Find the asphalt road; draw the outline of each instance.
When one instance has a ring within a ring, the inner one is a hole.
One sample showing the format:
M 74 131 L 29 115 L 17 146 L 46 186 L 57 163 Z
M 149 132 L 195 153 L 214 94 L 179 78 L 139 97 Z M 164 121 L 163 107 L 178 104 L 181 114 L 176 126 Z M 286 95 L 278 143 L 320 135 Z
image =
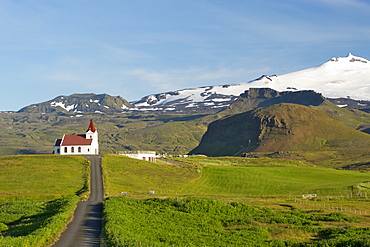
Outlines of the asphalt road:
M 104 195 L 102 177 L 101 162 L 101 156 L 95 155 L 83 156 L 91 161 L 90 174 L 90 198 L 86 201 L 79 202 L 75 211 L 73 221 L 68 225 L 66 230 L 62 234 L 59 240 L 52 247 L 79 247 L 85 246 L 94 247 L 101 246 L 102 220 L 103 199 Z

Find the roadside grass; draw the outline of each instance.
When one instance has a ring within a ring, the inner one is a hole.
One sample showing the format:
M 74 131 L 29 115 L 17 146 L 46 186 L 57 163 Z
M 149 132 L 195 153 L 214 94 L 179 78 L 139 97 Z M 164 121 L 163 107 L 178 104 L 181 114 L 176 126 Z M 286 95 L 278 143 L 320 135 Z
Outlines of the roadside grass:
M 161 161 L 154 163 L 132 159 L 117 155 L 105 155 L 103 159 L 103 170 L 106 193 L 108 197 L 105 203 L 105 234 L 108 246 L 144 246 L 149 243 L 156 246 L 198 246 L 202 245 L 229 246 L 345 246 L 352 243 L 356 246 L 370 246 L 369 220 L 370 208 L 367 196 L 370 174 L 366 172 L 340 170 L 318 167 L 307 161 L 266 158 L 250 159 L 235 157 L 223 157 L 213 158 L 201 156 L 173 159 L 189 165 L 176 165 Z M 247 222 L 251 217 L 240 213 L 221 219 L 222 210 L 214 205 L 242 205 L 252 210 L 261 210 L 265 213 Z M 302 199 L 302 194 L 318 194 L 314 200 Z M 191 207 L 194 211 L 184 212 L 178 208 Z M 148 194 L 148 190 L 154 190 L 155 194 Z M 297 217 L 301 219 L 301 223 L 296 223 Z M 233 223 L 223 225 L 228 220 Z M 322 220 L 326 217 L 333 220 Z
M 0 157 L 0 178 L 2 182 L 0 186 L 0 246 L 45 246 L 51 244 L 64 228 L 70 220 L 78 201 L 88 196 L 89 188 L 89 163 L 85 158 L 77 156 L 30 155 L 25 156 L 6 156 Z
M 11 246 L 36 247 L 49 246 L 62 231 L 70 219 L 76 207 L 77 202 L 81 199 L 75 195 L 69 195 L 51 201 L 41 200 L 30 200 L 14 201 L 0 205 L 0 246 Z

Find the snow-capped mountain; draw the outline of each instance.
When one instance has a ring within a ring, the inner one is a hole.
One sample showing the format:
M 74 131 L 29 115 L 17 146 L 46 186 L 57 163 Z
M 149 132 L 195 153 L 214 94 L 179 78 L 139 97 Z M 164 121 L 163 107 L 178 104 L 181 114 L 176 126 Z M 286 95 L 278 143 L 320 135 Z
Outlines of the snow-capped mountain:
M 366 59 L 349 54 L 347 57 L 343 57 L 333 58 L 320 66 L 279 76 L 265 76 L 249 83 L 250 87 L 268 87 L 279 91 L 290 90 L 313 90 L 317 92 L 322 93 L 324 97 L 331 98 L 350 98 L 358 100 L 370 100 L 370 62 Z
M 330 98 L 348 98 L 370 101 L 370 62 L 366 59 L 349 54 L 347 57 L 341 57 L 333 58 L 320 66 L 283 75 L 262 76 L 255 80 L 237 84 L 214 86 L 180 90 L 172 92 L 151 95 L 144 97 L 140 100 L 135 102 L 131 102 L 135 107 L 129 110 L 148 110 L 177 111 L 201 111 L 205 108 L 212 109 L 218 109 L 226 107 L 236 100 L 239 95 L 250 88 L 271 88 L 280 91 L 309 90 L 313 90 L 320 93 L 325 97 Z
M 39 112 L 43 113 L 60 112 L 76 114 L 85 113 L 96 113 L 145 112 L 152 111 L 186 113 L 209 113 L 222 110 L 233 103 L 240 95 L 251 88 L 270 88 L 280 92 L 287 91 L 310 90 L 320 93 L 327 98 L 331 98 L 332 102 L 343 107 L 370 109 L 370 62 L 366 59 L 350 54 L 346 57 L 333 58 L 320 66 L 283 75 L 274 75 L 270 76 L 264 75 L 257 79 L 243 83 L 187 89 L 145 96 L 141 100 L 134 102 L 128 102 L 120 96 L 112 96 L 105 94 L 76 94 L 68 96 L 59 96 L 49 101 L 24 107 L 18 112 Z M 339 98 L 334 101 L 333 98 Z
M 44 113 L 61 112 L 65 112 L 79 114 L 88 112 L 91 113 L 112 113 L 121 112 L 126 109 L 132 107 L 126 100 L 119 96 L 112 96 L 105 94 L 74 94 L 69 96 L 59 96 L 53 99 L 46 102 L 31 105 L 23 108 L 18 111 L 21 112 L 39 112 Z

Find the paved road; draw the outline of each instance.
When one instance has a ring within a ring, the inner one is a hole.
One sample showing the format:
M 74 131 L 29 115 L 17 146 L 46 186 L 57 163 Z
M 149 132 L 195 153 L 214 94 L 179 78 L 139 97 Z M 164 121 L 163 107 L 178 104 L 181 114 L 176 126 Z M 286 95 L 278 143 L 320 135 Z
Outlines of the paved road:
M 101 246 L 102 219 L 103 199 L 104 195 L 102 179 L 101 165 L 100 161 L 102 156 L 85 156 L 85 158 L 89 159 L 91 163 L 90 180 L 90 196 L 87 201 L 79 202 L 75 211 L 73 220 L 67 227 L 66 231 L 63 232 L 59 240 L 53 247 L 82 247 L 86 246 L 93 247 Z

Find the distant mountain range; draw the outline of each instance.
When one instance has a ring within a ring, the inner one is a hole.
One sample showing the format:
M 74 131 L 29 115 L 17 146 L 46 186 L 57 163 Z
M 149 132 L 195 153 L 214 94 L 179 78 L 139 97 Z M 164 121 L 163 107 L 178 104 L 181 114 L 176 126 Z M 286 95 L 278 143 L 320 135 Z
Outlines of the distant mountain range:
M 94 113 L 146 112 L 191 113 L 217 112 L 226 108 L 232 104 L 239 96 L 251 88 L 270 88 L 281 92 L 286 91 L 314 90 L 330 100 L 338 106 L 369 111 L 370 107 L 370 62 L 366 59 L 350 54 L 346 57 L 333 58 L 320 66 L 300 71 L 279 76 L 275 75 L 269 76 L 265 75 L 255 80 L 243 83 L 217 86 L 209 86 L 197 88 L 180 90 L 145 96 L 141 100 L 130 102 L 119 96 L 112 96 L 105 94 L 75 94 L 68 96 L 60 96 L 46 102 L 35 104 L 23 108 L 18 112 L 32 112 L 49 113 L 53 112 L 73 114 Z

